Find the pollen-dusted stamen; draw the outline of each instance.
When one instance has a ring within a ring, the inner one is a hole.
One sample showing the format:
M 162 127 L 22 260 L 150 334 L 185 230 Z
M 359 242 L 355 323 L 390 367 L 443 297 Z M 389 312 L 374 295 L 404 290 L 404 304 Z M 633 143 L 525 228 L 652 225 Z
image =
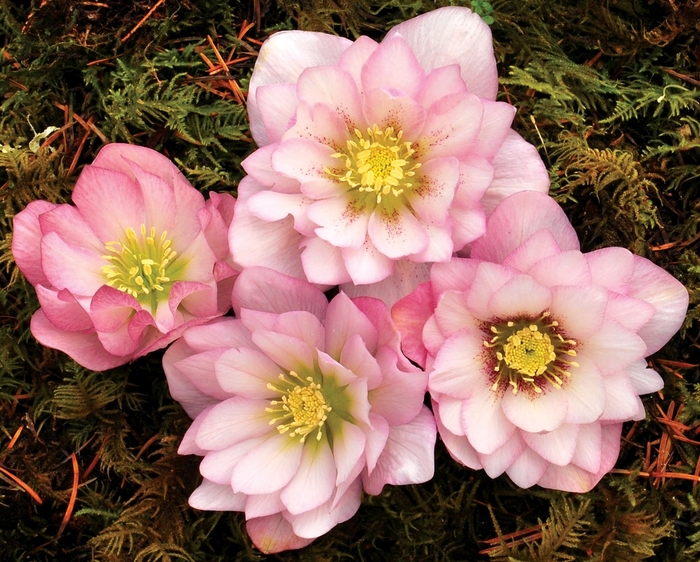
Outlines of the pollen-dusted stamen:
M 577 344 L 574 340 L 566 339 L 561 335 L 558 322 L 549 319 L 550 313 L 545 311 L 539 318 L 513 320 L 490 326 L 489 330 L 495 336 L 483 342 L 485 347 L 491 350 L 494 376 L 492 387 L 493 391 L 502 391 L 510 386 L 514 394 L 521 390 L 530 390 L 539 395 L 547 385 L 558 389 L 571 374 L 568 369 L 572 367 L 578 367 L 578 363 L 564 358 L 577 356 L 574 348 Z
M 281 400 L 273 400 L 269 403 L 273 406 L 265 410 L 276 415 L 270 422 L 270 426 L 280 421 L 286 422 L 275 427 L 282 434 L 289 432 L 290 437 L 299 436 L 301 444 L 312 431 L 317 430 L 316 439 L 321 441 L 322 435 L 322 429 L 328 417 L 328 413 L 332 410 L 322 392 L 322 387 L 311 377 L 302 378 L 294 371 L 290 371 L 288 376 L 280 374 L 279 378 L 281 383 L 277 385 L 267 384 L 269 389 L 282 394 Z
M 107 280 L 107 284 L 131 295 L 143 305 L 150 305 L 153 311 L 157 306 L 158 294 L 167 291 L 171 282 L 168 272 L 178 253 L 171 248 L 171 240 L 167 238 L 167 231 L 163 231 L 158 237 L 155 226 L 148 229 L 142 223 L 139 235 L 130 227 L 126 229 L 124 238 L 118 241 L 107 242 L 105 246 L 108 253 L 101 257 L 110 263 L 101 268 Z
M 414 151 L 410 142 L 402 141 L 403 131 L 395 132 L 393 127 L 388 127 L 382 130 L 376 124 L 364 133 L 356 128 L 354 133 L 358 140 L 347 140 L 346 150 L 331 155 L 335 158 L 344 160 L 345 171 L 339 172 L 326 168 L 326 173 L 333 178 L 345 183 L 359 192 L 372 193 L 376 198 L 376 203 L 380 205 L 383 197 L 390 195 L 397 197 L 413 186 L 410 179 L 421 164 L 413 162 Z

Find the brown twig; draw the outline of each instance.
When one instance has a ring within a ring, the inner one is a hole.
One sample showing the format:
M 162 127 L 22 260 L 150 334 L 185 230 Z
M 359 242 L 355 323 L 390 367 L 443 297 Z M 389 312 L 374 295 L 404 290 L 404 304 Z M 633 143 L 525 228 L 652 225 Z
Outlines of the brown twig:
M 156 3 L 147 13 L 136 25 L 134 28 L 121 39 L 121 43 L 123 43 L 131 37 L 146 21 L 154 12 L 159 6 L 165 2 L 165 0 L 158 0 Z

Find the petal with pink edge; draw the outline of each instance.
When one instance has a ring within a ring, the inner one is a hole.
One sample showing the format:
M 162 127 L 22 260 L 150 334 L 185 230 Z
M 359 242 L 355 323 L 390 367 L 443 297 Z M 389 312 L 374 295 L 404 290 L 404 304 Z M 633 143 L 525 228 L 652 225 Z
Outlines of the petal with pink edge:
M 362 93 L 361 74 L 362 70 L 370 56 L 374 53 L 379 46 L 377 42 L 366 36 L 360 36 L 342 53 L 338 61 L 338 66 L 350 74 L 355 81 L 360 93 Z
M 90 249 L 99 254 L 105 253 L 105 246 L 97 237 L 89 225 L 76 208 L 70 205 L 63 205 L 53 206 L 37 217 L 41 228 L 41 232 L 45 235 L 51 232 L 56 232 L 64 242 L 73 245 L 79 246 Z M 17 236 L 16 229 L 13 236 Z
M 420 252 L 428 246 L 428 237 L 422 225 L 408 209 L 402 206 L 391 209 L 380 205 L 372 214 L 369 220 L 368 229 L 369 237 L 380 252 L 391 259 L 396 259 Z
M 490 29 L 478 15 L 467 8 L 457 7 L 447 7 L 432 11 L 402 23 L 395 27 L 387 34 L 387 38 L 400 34 L 410 46 L 425 71 L 456 63 L 460 65 L 463 78 L 470 92 L 487 99 L 495 99 L 498 88 L 497 72 Z
M 608 290 L 598 286 L 560 286 L 552 288 L 552 301 L 551 310 L 553 319 L 559 322 L 564 338 L 572 338 L 576 340 L 583 340 L 592 336 L 600 329 L 606 317 L 606 312 L 608 301 Z
M 300 465 L 290 482 L 281 492 L 280 498 L 289 512 L 294 515 L 314 509 L 329 500 L 334 492 L 337 473 L 333 456 L 331 449 L 326 439 L 318 440 L 310 437 L 304 444 Z
M 568 424 L 564 423 L 560 427 L 553 431 L 544 433 L 534 433 L 524 432 L 521 434 L 526 444 L 546 461 L 559 466 L 565 466 L 571 462 L 575 451 L 579 432 L 579 424 Z
M 558 428 L 565 420 L 568 406 L 568 402 L 557 389 L 550 388 L 544 393 L 531 397 L 522 392 L 514 394 L 508 389 L 504 394 L 501 401 L 503 410 L 507 418 L 521 430 L 531 432 L 552 431 Z
M 336 482 L 336 486 L 345 482 L 364 453 L 366 438 L 365 433 L 357 426 L 342 419 L 337 416 L 333 430 L 333 456 L 337 471 Z
M 182 338 L 167 349 L 163 357 L 162 363 L 168 384 L 168 389 L 172 398 L 179 402 L 190 417 L 194 419 L 206 408 L 220 401 L 200 391 L 176 366 L 179 361 L 191 355 L 192 351 Z M 204 449 L 196 448 L 204 455 Z M 191 426 L 187 433 L 194 431 Z M 205 416 L 200 416 L 199 421 L 203 420 Z M 182 451 L 180 454 L 189 454 Z
M 218 451 L 207 451 L 200 464 L 200 472 L 204 478 L 221 485 L 225 485 L 231 489 L 231 478 L 233 469 L 239 460 L 246 454 L 255 447 L 261 444 L 267 438 L 265 436 L 257 438 L 244 440 L 234 445 Z
M 549 308 L 552 301 L 552 292 L 546 287 L 541 285 L 527 275 L 519 275 L 507 281 L 504 285 L 494 292 L 488 302 L 488 307 L 492 317 L 505 319 L 510 318 L 526 317 L 535 318 L 539 316 Z
M 469 290 L 475 276 L 479 262 L 476 260 L 471 259 L 453 258 L 450 262 L 434 264 L 430 273 L 433 290 L 436 297 L 442 293 L 451 290 L 465 292 Z
M 488 385 L 488 378 L 483 361 L 483 340 L 469 333 L 458 332 L 446 341 L 438 353 L 429 377 L 428 390 L 460 399 L 468 398 Z
M 343 256 L 343 250 L 327 242 L 319 237 L 310 237 L 305 239 L 299 244 L 302 249 L 301 258 L 305 276 L 310 282 L 323 285 L 334 285 L 348 282 L 350 278 Z
M 603 286 L 622 294 L 627 294 L 628 290 L 628 284 L 632 276 L 634 268 L 634 255 L 625 248 L 617 247 L 611 247 L 598 250 L 584 254 L 589 266 L 594 284 Z
M 424 108 L 428 109 L 437 101 L 448 95 L 457 94 L 462 94 L 467 92 L 466 86 L 461 76 L 461 70 L 459 64 L 452 64 L 442 67 L 436 68 L 430 72 L 426 78 L 423 88 L 418 96 L 418 101 Z
M 340 358 L 343 349 L 347 341 L 356 334 L 360 336 L 368 349 L 374 351 L 378 341 L 377 330 L 366 315 L 362 313 L 346 294 L 341 292 L 329 303 L 326 315 L 325 352 L 335 358 Z
M 494 478 L 499 476 L 510 467 L 513 463 L 522 453 L 527 448 L 521 436 L 519 431 L 515 431 L 504 445 L 488 455 L 478 454 L 480 462 L 489 477 Z
M 15 262 L 22 272 L 33 286 L 47 281 L 41 263 L 41 244 L 42 234 L 38 217 L 58 207 L 54 204 L 40 200 L 31 202 L 27 207 L 15 216 L 13 220 L 12 252 Z
M 41 239 L 41 258 L 42 268 L 49 282 L 58 290 L 67 289 L 76 296 L 88 296 L 92 295 L 107 282 L 106 276 L 100 270 L 107 262 L 98 254 L 91 250 L 64 242 L 56 232 L 50 232 Z
M 225 400 L 231 397 L 230 393 L 224 391 L 218 383 L 215 372 L 215 362 L 220 356 L 223 350 L 212 350 L 182 358 L 174 367 L 185 376 L 199 391 L 220 401 Z
M 246 522 L 246 531 L 257 548 L 265 554 L 273 554 L 288 550 L 294 550 L 303 548 L 313 542 L 316 538 L 302 538 L 295 534 L 291 524 L 285 519 L 281 513 L 276 514 L 263 517 L 259 517 L 251 519 Z
M 461 413 L 461 422 L 466 436 L 471 444 L 478 453 L 486 455 L 491 454 L 506 444 L 516 430 L 515 425 L 505 416 L 497 395 L 491 388 L 482 382 L 462 404 Z
M 371 297 L 381 300 L 389 307 L 415 289 L 420 283 L 429 280 L 430 264 L 413 262 L 409 260 L 402 260 L 392 261 L 380 254 L 381 258 L 387 261 L 387 267 L 393 267 L 393 275 L 368 284 L 361 285 L 343 284 L 340 288 L 352 298 L 362 296 Z M 344 255 L 354 250 L 346 249 L 342 251 Z M 358 284 L 358 279 L 352 279 Z
M 576 445 L 576 449 L 572 458 L 571 462 L 582 469 L 595 474 L 599 471 L 601 462 L 602 432 L 600 423 L 585 424 L 580 426 L 579 433 Z
M 394 269 L 394 262 L 378 250 L 369 237 L 367 237 L 363 245 L 359 249 L 349 248 L 342 249 L 342 258 L 351 281 L 356 285 L 376 283 L 380 282 L 390 276 Z M 344 285 L 343 290 L 354 296 Z
M 638 394 L 648 394 L 662 389 L 664 385 L 663 379 L 655 370 L 648 368 L 646 360 L 639 360 L 628 367 L 627 372 L 631 383 Z
M 413 292 L 395 303 L 391 309 L 392 318 L 401 334 L 402 338 L 401 348 L 404 354 L 423 368 L 425 367 L 427 352 L 422 340 L 423 327 L 435 308 L 436 304 L 433 295 L 432 286 L 429 282 L 420 284 Z
M 69 291 L 65 290 L 57 291 L 40 284 L 35 286 L 35 288 L 41 308 L 49 321 L 55 326 L 60 329 L 74 332 L 93 329 L 93 322 L 88 314 L 81 305 Z
M 319 226 L 315 231 L 316 235 L 334 246 L 343 248 L 347 247 L 360 248 L 364 244 L 367 233 L 368 224 L 371 213 L 371 208 L 363 204 L 358 200 L 347 195 L 342 195 L 315 202 L 308 207 L 307 214 L 308 218 Z
M 219 357 L 215 367 L 215 376 L 218 383 L 225 392 L 251 399 L 265 399 L 276 395 L 267 388 L 267 384 L 276 381 L 280 373 L 279 366 L 259 351 L 246 347 L 226 349 Z
M 270 190 L 256 193 L 247 200 L 246 208 L 249 213 L 258 218 L 270 223 L 283 220 L 290 215 L 294 218 L 294 229 L 298 232 L 305 235 L 312 235 L 317 225 L 307 217 L 307 211 L 313 200 L 300 193 L 288 194 Z
M 363 112 L 365 121 L 371 129 L 376 126 L 382 131 L 388 127 L 392 127 L 396 135 L 401 130 L 403 139 L 412 139 L 419 136 L 424 125 L 426 117 L 426 113 L 422 106 L 413 99 L 394 89 L 378 88 L 365 93 L 363 101 Z
M 435 419 L 438 431 L 443 442 L 452 458 L 468 467 L 479 470 L 482 466 L 476 451 L 471 445 L 466 437 L 455 434 L 445 427 L 443 423 L 443 414 L 437 402 L 433 399 L 433 409 L 435 413 Z
M 531 449 L 526 446 L 520 455 L 510 466 L 506 471 L 507 474 L 516 485 L 522 488 L 528 488 L 538 483 L 540 479 L 550 465 L 541 457 Z
M 302 101 L 297 108 L 294 125 L 283 135 L 283 141 L 293 138 L 305 139 L 336 148 L 345 147 L 349 136 L 348 126 L 343 118 L 322 102 L 312 106 Z
M 502 264 L 514 268 L 524 272 L 528 272 L 534 264 L 544 259 L 560 254 L 561 251 L 551 232 L 543 228 L 533 234 L 524 242 L 514 250 L 503 260 Z
M 257 330 L 252 335 L 254 343 L 271 359 L 286 371 L 306 372 L 307 370 L 313 372 L 314 360 L 312 352 L 306 344 L 301 340 L 271 331 Z
M 251 400 L 240 397 L 232 397 L 216 405 L 209 411 L 199 427 L 196 438 L 196 445 L 205 450 L 220 450 L 234 445 L 242 441 L 262 436 L 273 431 L 268 423 L 272 416 L 264 409 L 269 406 L 269 400 Z
M 295 114 L 298 103 L 296 85 L 291 83 L 271 84 L 260 86 L 255 90 L 254 111 L 259 113 L 268 143 L 275 143 L 280 141 L 285 133 L 294 122 Z M 249 111 L 251 97 L 249 95 Z
M 355 82 L 351 75 L 337 66 L 319 66 L 308 68 L 302 72 L 297 83 L 297 95 L 299 100 L 311 106 L 318 104 L 323 104 L 343 121 L 348 129 L 352 131 L 356 128 L 362 128 L 363 123 L 362 110 L 362 101 Z
M 409 202 L 419 218 L 428 223 L 438 225 L 442 225 L 446 222 L 450 208 L 460 176 L 458 159 L 452 157 L 431 159 L 424 164 L 417 175 L 413 186 L 406 195 Z
M 422 88 L 425 78 L 425 74 L 410 47 L 402 37 L 385 38 L 379 46 L 368 58 L 361 72 L 362 88 L 365 94 L 373 90 L 380 88 L 397 90 L 414 99 Z
M 646 347 L 642 339 L 636 334 L 624 328 L 612 319 L 605 322 L 597 332 L 588 338 L 580 340 L 580 347 L 576 347 L 580 355 L 584 355 L 594 361 L 603 374 L 611 373 L 626 369 L 630 365 L 646 355 Z
M 338 160 L 331 156 L 337 151 L 330 147 L 310 140 L 296 138 L 291 138 L 278 145 L 272 156 L 272 166 L 275 171 L 301 182 L 301 193 L 313 199 L 321 199 L 341 195 L 346 190 L 335 180 L 324 170 L 338 168 Z
M 361 481 L 358 477 L 347 489 L 343 495 L 334 502 L 330 501 L 315 509 L 293 517 L 292 521 L 294 532 L 301 536 L 316 537 L 328 532 L 334 526 L 345 521 L 354 515 L 360 507 L 361 495 Z
M 604 411 L 606 398 L 602 374 L 593 361 L 584 356 L 580 356 L 576 358 L 579 367 L 570 366 L 569 371 L 572 375 L 566 379 L 561 390 L 568 402 L 568 408 L 565 422 L 570 423 L 586 424 L 595 422 Z
M 606 404 L 605 409 L 600 418 L 601 421 L 605 421 L 622 422 L 630 420 L 640 420 L 645 418 L 645 409 L 637 393 L 632 385 L 626 372 L 622 371 L 605 376 L 603 380 L 606 393 Z
M 591 274 L 586 261 L 582 253 L 577 250 L 563 252 L 553 256 L 545 257 L 536 263 L 528 270 L 528 274 L 541 283 L 547 286 L 566 285 L 572 286 L 576 285 L 583 286 L 591 285 L 592 281 Z
M 475 153 L 492 161 L 502 146 L 506 138 L 510 133 L 511 129 L 511 125 L 517 109 L 508 103 L 482 100 L 483 112 L 482 126 L 479 132 L 477 142 L 474 148 Z
M 467 295 L 466 304 L 472 315 L 479 320 L 488 321 L 492 319 L 492 315 L 488 304 L 493 294 L 502 287 L 509 281 L 519 275 L 519 272 L 513 269 L 505 267 L 495 263 L 481 262 L 476 269 L 471 286 Z
M 230 486 L 218 484 L 205 479 L 202 483 L 190 496 L 188 502 L 190 506 L 196 509 L 211 511 L 243 511 L 245 504 L 245 495 L 233 492 Z

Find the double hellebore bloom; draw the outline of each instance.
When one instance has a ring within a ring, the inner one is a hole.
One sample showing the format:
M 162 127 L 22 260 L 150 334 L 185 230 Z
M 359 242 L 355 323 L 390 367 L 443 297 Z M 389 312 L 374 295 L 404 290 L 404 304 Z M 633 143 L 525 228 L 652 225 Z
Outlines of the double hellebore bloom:
M 248 106 L 253 137 L 261 148 L 242 163 L 248 175 L 240 184 L 237 212 L 229 235 L 233 258 L 243 266 L 262 265 L 321 285 L 374 284 L 391 277 L 382 288 L 388 302 L 405 287 L 402 297 L 428 276 L 428 263 L 445 261 L 483 233 L 486 215 L 508 194 L 524 190 L 547 191 L 549 178 L 535 149 L 510 128 L 516 108 L 495 100 L 498 88 L 496 66 L 489 27 L 469 9 L 452 7 L 436 10 L 403 23 L 392 29 L 380 44 L 364 36 L 354 41 L 320 33 L 290 31 L 273 34 L 262 46 L 250 84 Z
M 643 359 L 661 348 L 681 326 L 688 303 L 688 293 L 681 283 L 649 261 L 616 247 L 581 254 L 577 238 L 561 208 L 549 197 L 535 193 L 519 193 L 505 199 L 488 219 L 485 236 L 473 244 L 470 257 L 432 266 L 430 281 L 396 304 L 392 313 L 402 333 L 404 353 L 429 370 L 429 389 L 440 434 L 453 458 L 472 468 L 482 468 L 493 478 L 505 471 L 519 487 L 535 485 L 575 492 L 589 491 L 614 465 L 619 452 L 622 422 L 643 419 L 646 411 L 638 395 L 661 390 L 664 381 Z
M 65 352 L 87 369 L 102 370 L 120 365 L 170 343 L 189 325 L 201 323 L 225 313 L 230 307 L 230 289 L 235 271 L 228 253 L 227 234 L 235 202 L 232 196 L 213 193 L 207 202 L 167 158 L 150 149 L 122 144 L 111 144 L 104 147 L 93 162 L 82 171 L 71 196 L 76 206 L 34 201 L 15 217 L 12 250 L 17 265 L 35 287 L 41 307 L 31 320 L 31 331 L 42 344 Z
M 385 304 L 368 296 L 352 300 L 341 292 L 329 304 L 323 293 L 311 284 L 264 268 L 244 268 L 233 288 L 233 305 L 237 318 L 222 319 L 208 325 L 190 328 L 166 351 L 163 363 L 172 395 L 195 420 L 180 445 L 179 453 L 204 455 L 200 468 L 204 481 L 190 497 L 189 504 L 198 509 L 244 511 L 249 535 L 258 548 L 267 553 L 304 547 L 337 524 L 350 518 L 359 509 L 361 490 L 378 495 L 385 484 L 421 483 L 432 477 L 436 430 L 432 414 L 423 404 L 428 375 L 411 365 L 400 352 L 398 335 Z

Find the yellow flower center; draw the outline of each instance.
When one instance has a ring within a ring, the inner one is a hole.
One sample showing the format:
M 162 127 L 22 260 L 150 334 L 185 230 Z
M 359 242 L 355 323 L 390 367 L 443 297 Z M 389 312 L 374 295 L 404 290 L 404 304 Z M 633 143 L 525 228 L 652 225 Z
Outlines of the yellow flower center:
M 573 340 L 564 338 L 559 331 L 559 323 L 549 319 L 550 313 L 545 311 L 541 317 L 535 320 L 523 319 L 494 324 L 489 329 L 494 335 L 490 340 L 484 341 L 484 346 L 491 351 L 486 358 L 493 365 L 493 379 L 492 390 L 501 391 L 510 386 L 514 395 L 519 391 L 531 391 L 540 395 L 547 386 L 560 389 L 565 379 L 571 376 L 570 368 L 578 367 L 578 363 L 566 359 L 577 355 L 574 347 L 578 344 Z
M 326 398 L 322 392 L 322 387 L 310 376 L 303 379 L 294 371 L 290 371 L 288 376 L 280 374 L 281 385 L 277 386 L 270 383 L 266 386 L 271 390 L 282 393 L 281 400 L 272 400 L 267 411 L 276 415 L 270 422 L 270 426 L 280 421 L 285 421 L 275 427 L 282 434 L 289 432 L 290 437 L 299 436 L 302 444 L 308 435 L 317 429 L 316 440 L 322 440 L 322 429 L 332 408 L 328 404 Z
M 107 242 L 105 246 L 107 253 L 101 257 L 110 262 L 101 269 L 107 280 L 107 284 L 131 295 L 143 305 L 149 305 L 154 311 L 157 305 L 158 293 L 166 292 L 172 283 L 168 273 L 177 254 L 171 247 L 171 241 L 167 237 L 167 231 L 163 231 L 159 237 L 154 226 L 148 231 L 142 223 L 139 235 L 130 227 L 125 230 L 125 239 Z
M 376 203 L 380 204 L 385 196 L 397 197 L 413 185 L 410 180 L 421 164 L 413 162 L 414 151 L 410 142 L 402 141 L 403 131 L 395 132 L 393 126 L 380 130 L 378 125 L 366 129 L 366 134 L 358 129 L 353 130 L 356 138 L 347 141 L 346 150 L 332 155 L 333 157 L 344 161 L 344 170 L 325 170 L 328 175 L 347 184 L 361 193 L 371 193 L 376 199 Z

